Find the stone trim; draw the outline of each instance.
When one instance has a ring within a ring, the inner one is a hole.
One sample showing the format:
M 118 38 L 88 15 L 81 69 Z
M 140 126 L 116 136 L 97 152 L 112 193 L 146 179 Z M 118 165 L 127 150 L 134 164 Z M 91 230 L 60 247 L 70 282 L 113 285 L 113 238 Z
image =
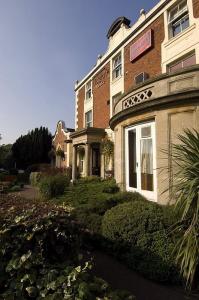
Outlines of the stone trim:
M 114 130 L 115 126 L 122 121 L 128 118 L 128 117 L 137 115 L 150 111 L 159 110 L 165 108 L 176 106 L 193 105 L 193 103 L 199 103 L 199 87 L 198 90 L 192 90 L 184 91 L 180 93 L 174 93 L 161 98 L 156 98 L 153 100 L 144 102 L 137 105 L 121 111 L 117 114 L 111 118 L 109 123 L 112 130 Z
M 114 108 L 112 109 L 115 109 L 115 107 L 121 100 L 122 99 L 127 96 L 131 93 L 141 88 L 143 88 L 148 85 L 151 85 L 156 82 L 162 80 L 174 77 L 176 76 L 185 74 L 196 71 L 199 71 L 199 64 L 192 66 L 187 68 L 183 70 L 178 71 L 173 73 L 165 73 L 157 76 L 150 79 L 148 79 L 144 82 L 135 86 L 134 86 L 131 88 L 126 92 L 122 94 L 120 98 L 119 97 L 115 103 L 114 104 Z
M 97 135 L 101 136 L 105 134 L 105 129 L 101 128 L 98 128 L 91 127 L 87 128 L 84 128 L 77 131 L 71 134 L 70 137 L 73 139 L 80 136 L 87 135 Z

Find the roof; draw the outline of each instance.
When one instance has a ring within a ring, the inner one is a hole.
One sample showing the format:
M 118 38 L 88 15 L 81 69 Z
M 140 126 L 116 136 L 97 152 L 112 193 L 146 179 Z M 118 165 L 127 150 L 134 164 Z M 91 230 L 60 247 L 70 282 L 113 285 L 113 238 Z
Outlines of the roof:
M 131 21 L 125 17 L 123 16 L 121 17 L 119 17 L 114 21 L 109 29 L 108 34 L 107 32 L 107 37 L 108 39 L 116 33 L 120 28 L 122 24 L 127 25 L 125 26 L 130 27 L 130 25 Z

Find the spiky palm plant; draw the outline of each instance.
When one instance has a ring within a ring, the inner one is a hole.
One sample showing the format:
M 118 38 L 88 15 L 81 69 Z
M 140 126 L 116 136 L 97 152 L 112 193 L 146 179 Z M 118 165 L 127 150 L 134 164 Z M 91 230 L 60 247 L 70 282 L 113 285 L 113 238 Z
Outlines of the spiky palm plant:
M 176 228 L 179 232 L 183 233 L 176 244 L 176 262 L 180 265 L 182 274 L 186 281 L 188 287 L 191 287 L 194 281 L 199 263 L 199 133 L 195 130 L 189 131 L 191 130 L 186 129 L 183 135 L 178 136 L 180 143 L 176 145 L 173 145 L 172 153 L 174 182 L 172 188 L 173 197 L 177 198 L 176 207 L 179 213 L 181 219 Z

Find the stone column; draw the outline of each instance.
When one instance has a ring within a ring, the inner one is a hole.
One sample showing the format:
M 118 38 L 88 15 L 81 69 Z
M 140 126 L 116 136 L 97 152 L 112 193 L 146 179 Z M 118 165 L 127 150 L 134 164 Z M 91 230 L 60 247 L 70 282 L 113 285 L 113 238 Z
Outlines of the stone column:
M 85 174 L 86 178 L 88 176 L 90 176 L 90 156 L 91 152 L 90 149 L 90 145 L 91 144 L 87 143 L 85 145 Z
M 77 180 L 77 145 L 73 145 L 73 149 L 72 164 L 72 180 L 73 182 L 76 178 Z
M 100 143 L 100 176 L 101 178 L 105 178 L 105 173 L 104 158 L 104 154 L 102 152 L 102 146 Z

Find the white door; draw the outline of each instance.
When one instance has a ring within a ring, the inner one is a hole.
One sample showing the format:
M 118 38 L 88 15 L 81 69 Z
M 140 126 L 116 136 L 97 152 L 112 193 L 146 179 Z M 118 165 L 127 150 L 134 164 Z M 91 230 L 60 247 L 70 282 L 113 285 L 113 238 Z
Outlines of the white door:
M 137 191 L 143 195 L 150 200 L 156 201 L 157 199 L 156 192 L 157 194 L 156 179 L 156 156 L 155 133 L 155 122 L 151 122 L 149 123 L 139 124 L 139 125 L 126 128 L 125 136 L 126 162 L 126 189 L 129 191 Z

